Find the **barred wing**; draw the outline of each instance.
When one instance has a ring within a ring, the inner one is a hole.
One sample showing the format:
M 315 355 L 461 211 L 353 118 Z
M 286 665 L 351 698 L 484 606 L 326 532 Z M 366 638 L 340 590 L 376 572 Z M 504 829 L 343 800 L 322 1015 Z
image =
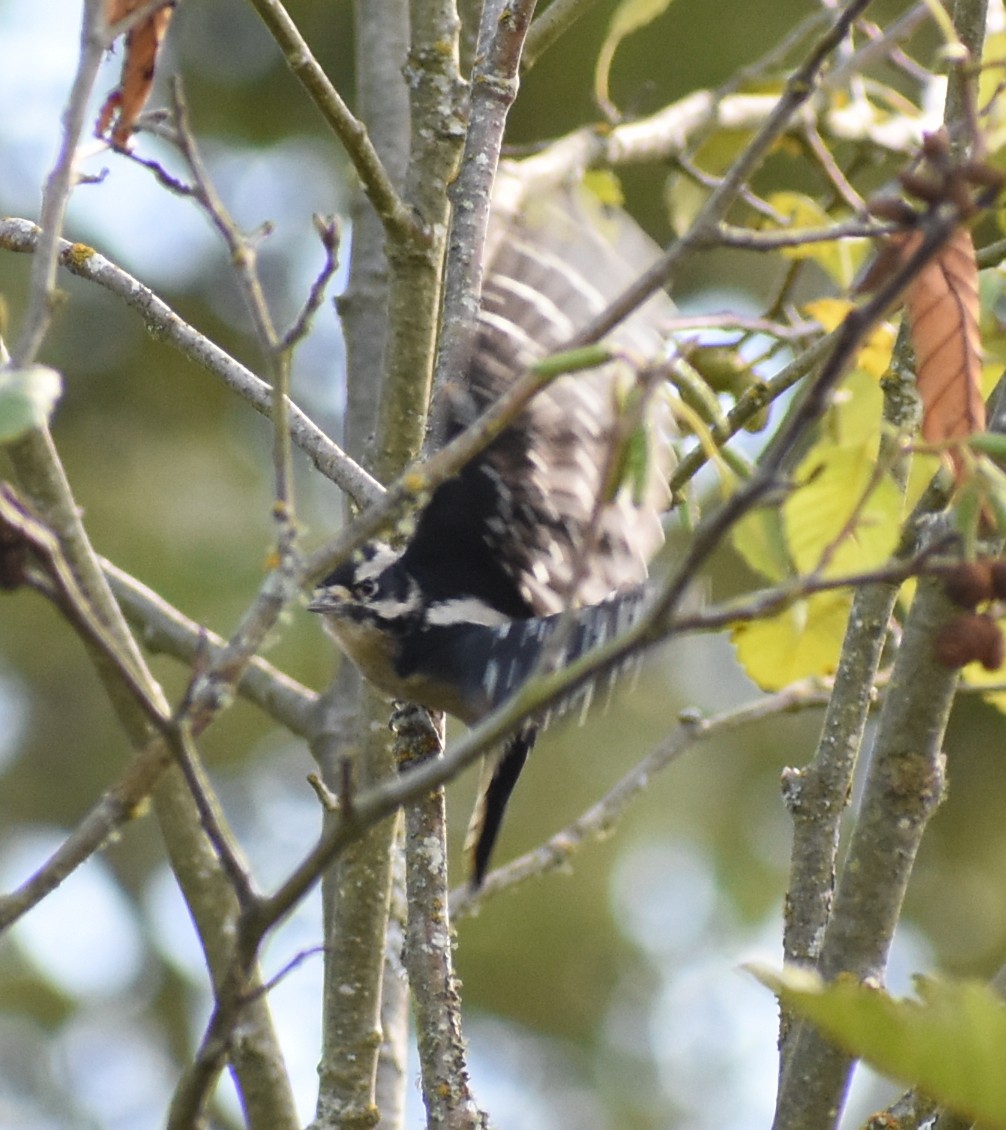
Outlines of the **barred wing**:
M 563 668 L 577 658 L 621 634 L 641 619 L 647 603 L 647 588 L 641 585 L 623 591 L 600 603 L 576 610 L 567 625 L 562 614 L 520 621 L 497 627 L 462 623 L 437 637 L 439 647 L 414 658 L 426 672 L 435 671 L 445 685 L 465 688 L 466 702 L 453 705 L 454 712 L 472 725 L 517 692 L 552 645 L 555 653 L 548 656 L 557 668 Z M 598 689 L 607 695 L 626 665 L 635 663 L 631 658 L 569 694 L 541 716 L 528 720 L 507 740 L 499 756 L 485 761 L 477 802 L 467 832 L 465 846 L 471 857 L 473 880 L 477 887 L 483 878 L 511 794 L 540 729 L 548 724 L 552 715 L 579 708 L 582 717 Z M 555 633 L 566 628 L 565 634 L 556 642 Z
M 651 480 L 638 505 L 624 493 L 603 511 L 592 553 L 583 555 L 617 420 L 618 387 L 633 380 L 628 362 L 615 362 L 590 372 L 564 375 L 536 397 L 518 419 L 454 479 L 437 490 L 421 517 L 406 555 L 408 567 L 428 583 L 434 597 L 464 591 L 515 617 L 553 613 L 562 607 L 576 566 L 585 568 L 576 593 L 581 603 L 595 603 L 620 587 L 641 581 L 662 539 L 660 516 L 666 505 L 670 421 L 662 391 L 654 400 L 649 420 L 650 450 L 664 455 L 651 460 Z M 487 246 L 489 256 L 476 349 L 470 369 L 448 398 L 443 430 L 448 440 L 483 412 L 523 370 L 566 344 L 655 260 L 660 250 L 624 212 L 605 210 L 586 189 L 566 188 L 529 204 L 518 217 L 495 214 Z M 659 292 L 607 336 L 609 343 L 643 360 L 662 356 L 665 323 L 674 312 L 669 297 Z

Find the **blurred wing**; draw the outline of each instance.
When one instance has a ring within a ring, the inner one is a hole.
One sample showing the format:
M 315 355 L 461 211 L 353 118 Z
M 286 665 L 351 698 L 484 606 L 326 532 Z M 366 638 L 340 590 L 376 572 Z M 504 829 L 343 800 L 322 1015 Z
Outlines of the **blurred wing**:
M 558 378 L 485 451 L 436 492 L 421 517 L 408 550 L 409 564 L 436 588 L 438 568 L 442 574 L 446 534 L 451 561 L 444 592 L 468 591 L 515 617 L 559 611 L 585 544 L 608 460 L 620 386 L 629 387 L 634 377 L 628 361 Z M 495 214 L 487 242 L 488 259 L 476 349 L 469 371 L 447 398 L 444 434 L 448 440 L 473 421 L 529 366 L 559 349 L 652 264 L 661 251 L 623 211 L 606 209 L 580 186 L 560 189 L 527 205 L 518 217 Z M 649 450 L 666 454 L 651 461 L 648 485 L 638 505 L 624 490 L 602 513 L 596 543 L 577 591 L 581 603 L 594 603 L 618 588 L 644 579 L 647 564 L 662 542 L 661 514 L 668 504 L 669 414 L 660 389 L 648 414 Z M 608 335 L 607 342 L 646 362 L 660 358 L 665 348 L 663 326 L 675 311 L 669 298 L 660 291 Z

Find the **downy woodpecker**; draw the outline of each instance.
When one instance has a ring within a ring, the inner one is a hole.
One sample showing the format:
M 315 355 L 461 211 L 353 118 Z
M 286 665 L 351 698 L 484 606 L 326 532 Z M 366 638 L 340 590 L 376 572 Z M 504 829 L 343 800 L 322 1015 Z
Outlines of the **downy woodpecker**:
M 636 378 L 634 365 L 663 358 L 665 325 L 674 307 L 661 291 L 623 321 L 605 340 L 626 358 L 586 372 L 567 374 L 551 382 L 490 445 L 432 493 L 400 550 L 376 541 L 362 548 L 320 583 L 308 608 L 323 615 L 327 629 L 365 677 L 393 698 L 413 701 L 475 724 L 512 695 L 532 673 L 565 608 L 576 608 L 553 661 L 561 665 L 626 629 L 644 604 L 647 564 L 662 542 L 661 513 L 666 509 L 670 424 L 664 388 L 650 398 L 645 427 L 650 455 L 645 486 L 599 504 L 624 392 Z M 653 262 L 660 251 L 624 212 L 606 210 L 584 189 L 576 186 L 530 202 L 516 215 L 494 205 L 476 347 L 469 369 L 446 396 L 438 426 L 446 442 L 476 419 L 522 371 L 561 347 Z M 491 767 L 467 837 L 474 883 L 481 883 L 508 799 L 544 719 L 531 719 L 509 738 Z

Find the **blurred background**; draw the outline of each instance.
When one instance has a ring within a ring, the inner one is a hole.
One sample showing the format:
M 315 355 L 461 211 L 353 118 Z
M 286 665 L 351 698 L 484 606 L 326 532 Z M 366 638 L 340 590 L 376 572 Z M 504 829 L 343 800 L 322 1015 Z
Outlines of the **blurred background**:
M 770 1121 L 776 1074 L 776 1002 L 740 968 L 752 959 L 778 963 L 790 828 L 779 794 L 779 771 L 810 759 L 820 717 L 811 711 L 699 746 L 657 778 L 611 838 L 582 850 L 572 872 L 529 883 L 458 924 L 457 964 L 464 985 L 475 1092 L 498 1126 L 526 1130 L 763 1127 Z M 67 298 L 41 357 L 66 379 L 53 429 L 96 548 L 208 627 L 227 635 L 258 588 L 271 539 L 269 430 L 263 419 L 146 331 L 137 316 L 99 289 L 61 274 Z M 177 1072 L 210 1008 L 202 957 L 150 819 L 141 819 L 0 941 L 0 1128 L 138 1130 L 159 1124 Z M 322 261 L 310 214 L 347 212 L 346 163 L 250 8 L 238 0 L 179 6 L 159 75 L 183 74 L 193 121 L 221 196 L 244 228 L 273 225 L 261 255 L 268 295 L 280 325 L 294 315 Z M 78 640 L 38 596 L 22 591 L 0 597 L 0 884 L 9 890 L 45 858 L 121 771 L 129 754 Z M 958 703 L 948 740 L 951 793 L 924 843 L 892 967 L 891 988 L 906 992 L 912 970 L 991 974 L 1003 960 L 1006 920 L 1003 726 L 999 714 L 972 698 Z M 756 697 L 724 638 L 700 638 L 663 648 L 606 714 L 548 733 L 519 787 L 497 853 L 500 862 L 537 844 L 576 816 L 669 731 L 682 708 L 711 711 Z M 220 241 L 190 203 L 165 193 L 145 170 L 96 146 L 86 170 L 101 179 L 75 191 L 66 235 L 92 245 L 159 293 L 184 318 L 258 372 L 257 350 Z M 35 219 L 76 59 L 80 5 L 70 0 L 0 0 L 0 213 Z M 262 886 L 277 882 L 310 845 L 320 823 L 306 748 L 240 702 L 202 740 L 205 761 Z M 679 0 L 644 33 L 627 40 L 616 58 L 611 87 L 619 105 L 644 114 L 698 87 L 714 86 L 773 47 L 812 6 L 804 0 L 758 5 Z M 511 118 L 510 143 L 523 147 L 593 120 L 592 65 L 614 4 L 605 0 L 528 75 Z M 321 957 L 299 963 L 271 996 L 306 1123 L 314 1112 Z M 293 396 L 325 429 L 338 436 L 344 384 L 342 344 L 330 302 L 296 357 Z M 674 290 L 681 307 L 753 309 L 774 281 L 757 256 L 714 254 L 691 266 Z M 351 5 L 290 0 L 288 8 L 341 91 L 353 91 Z M 298 613 L 279 632 L 267 657 L 315 689 L 330 677 L 335 659 L 312 617 Z M 340 509 L 336 489 L 298 463 L 299 511 L 312 544 L 334 529 Z M 269 942 L 267 975 L 321 942 L 320 908 L 313 898 Z M 657 239 L 670 233 L 661 196 L 667 169 L 651 168 L 625 177 L 629 204 Z M 29 266 L 26 257 L 0 252 L 0 296 L 9 333 L 19 326 Z M 457 873 L 474 782 L 466 777 L 450 789 Z M 859 1078 L 849 1125 L 891 1092 Z M 713 583 L 726 591 L 745 582 L 741 563 L 722 555 Z M 766 174 L 777 188 L 798 188 L 796 164 L 777 159 Z M 154 669 L 176 696 L 189 674 L 165 658 Z M 118 81 L 119 55 L 98 82 L 95 108 Z M 880 4 L 870 11 L 880 21 L 905 5 Z M 157 141 L 144 136 L 140 149 L 159 156 Z M 417 1087 L 411 1126 L 423 1123 Z M 225 1093 L 221 1117 L 237 1117 Z

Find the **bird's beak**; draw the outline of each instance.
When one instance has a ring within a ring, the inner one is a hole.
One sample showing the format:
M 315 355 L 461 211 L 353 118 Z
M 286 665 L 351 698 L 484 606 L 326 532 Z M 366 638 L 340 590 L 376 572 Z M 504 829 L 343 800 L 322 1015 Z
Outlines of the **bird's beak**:
M 350 592 L 348 588 L 342 585 L 330 585 L 316 587 L 313 597 L 307 605 L 307 610 L 316 613 L 337 613 L 343 609 L 350 596 Z

